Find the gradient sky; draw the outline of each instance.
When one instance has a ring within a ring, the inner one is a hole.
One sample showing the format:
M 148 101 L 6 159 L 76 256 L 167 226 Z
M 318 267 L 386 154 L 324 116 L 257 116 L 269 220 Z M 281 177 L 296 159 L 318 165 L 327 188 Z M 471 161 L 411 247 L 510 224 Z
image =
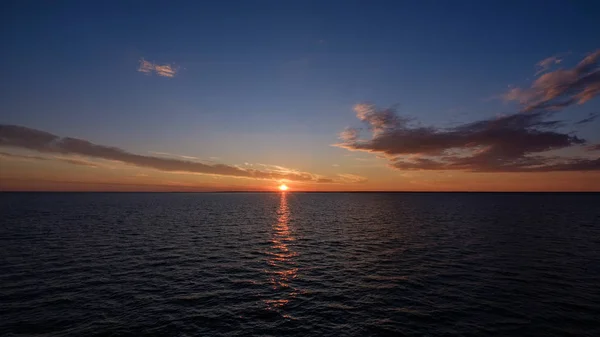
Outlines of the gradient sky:
M 1 5 L 2 44 L 0 81 L 0 190 L 141 190 L 145 191 L 272 190 L 283 180 L 294 190 L 600 190 L 600 82 L 600 38 L 599 2 L 592 1 L 114 1 L 2 1 Z

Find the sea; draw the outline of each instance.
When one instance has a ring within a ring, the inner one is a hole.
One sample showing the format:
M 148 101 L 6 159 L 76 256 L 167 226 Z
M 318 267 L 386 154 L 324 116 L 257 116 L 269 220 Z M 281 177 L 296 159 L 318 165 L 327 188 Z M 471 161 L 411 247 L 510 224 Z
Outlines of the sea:
M 310 193 L 288 192 L 284 193 L 0 193 L 0 336 L 600 336 L 600 193 Z

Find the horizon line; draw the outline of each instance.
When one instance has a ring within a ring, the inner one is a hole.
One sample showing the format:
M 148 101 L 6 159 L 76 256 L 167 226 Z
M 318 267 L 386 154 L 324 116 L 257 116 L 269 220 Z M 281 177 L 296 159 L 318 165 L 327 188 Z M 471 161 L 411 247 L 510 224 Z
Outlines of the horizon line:
M 89 190 L 91 191 L 68 190 L 0 190 L 0 193 L 140 193 L 148 193 L 181 194 L 185 193 L 190 194 L 217 194 L 232 193 L 239 194 L 243 193 L 248 194 L 276 194 L 319 193 L 346 193 L 350 194 L 371 193 L 387 194 L 398 193 L 600 193 L 600 190 L 596 191 L 588 191 L 584 190 L 578 191 L 561 190 L 553 191 L 537 191 L 533 190 L 523 191 L 502 190 L 496 191 L 473 191 L 465 190 L 443 191 L 421 191 L 417 190 L 395 191 L 378 190 L 360 191 L 284 191 L 246 191 L 242 190 L 220 191 L 119 191 L 117 190 L 113 191 Z

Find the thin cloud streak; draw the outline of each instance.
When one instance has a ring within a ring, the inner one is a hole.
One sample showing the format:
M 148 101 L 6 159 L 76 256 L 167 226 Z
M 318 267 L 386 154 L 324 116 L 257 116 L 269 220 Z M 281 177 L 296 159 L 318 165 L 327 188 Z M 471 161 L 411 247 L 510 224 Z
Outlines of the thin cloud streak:
M 140 58 L 139 63 L 138 72 L 140 72 L 151 75 L 150 74 L 154 73 L 160 76 L 172 78 L 177 74 L 178 71 L 179 70 L 168 64 L 161 65 L 151 62 L 144 60 L 146 59 Z
M 22 155 L 5 152 L 0 152 L 0 158 L 6 158 L 10 160 L 29 160 L 48 161 L 52 161 L 52 160 L 66 163 L 75 165 L 93 167 L 99 167 L 95 163 L 91 163 L 91 162 L 79 159 L 74 158 L 54 157 L 45 157 L 29 155 Z
M 198 161 L 211 163 L 215 163 L 215 161 L 211 160 L 207 160 L 192 156 L 185 155 L 175 154 L 164 152 L 152 151 L 148 151 L 148 153 L 155 155 L 166 157 L 177 158 L 181 158 L 187 160 L 194 161 Z
M 537 76 L 538 75 L 549 70 L 552 66 L 559 64 L 562 62 L 562 58 L 560 58 L 560 55 L 556 55 L 547 58 L 541 61 L 536 64 L 537 69 L 538 69 L 535 75 Z
M 586 124 L 592 122 L 597 119 L 597 118 L 600 114 L 596 113 L 589 113 L 587 117 L 581 120 L 574 123 L 576 125 L 581 125 Z
M 364 183 L 368 181 L 367 179 L 361 176 L 353 174 L 338 174 L 338 177 L 340 177 L 342 181 L 350 183 Z
M 67 137 L 60 137 L 50 133 L 21 126 L 0 124 L 0 146 L 13 147 L 36 151 L 42 153 L 49 153 L 65 155 L 77 155 L 115 161 L 140 167 L 145 167 L 167 172 L 180 172 L 227 176 L 256 179 L 285 180 L 300 182 L 327 183 L 343 182 L 344 181 L 319 176 L 311 173 L 296 171 L 276 166 L 272 169 L 266 168 L 262 170 L 242 168 L 223 164 L 209 164 L 179 159 L 134 154 L 119 148 L 95 144 L 85 140 Z

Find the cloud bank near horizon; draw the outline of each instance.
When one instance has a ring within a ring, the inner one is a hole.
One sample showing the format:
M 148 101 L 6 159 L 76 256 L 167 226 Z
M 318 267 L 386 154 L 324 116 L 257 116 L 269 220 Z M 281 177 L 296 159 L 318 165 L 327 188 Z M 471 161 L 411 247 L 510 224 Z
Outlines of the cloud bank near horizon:
M 40 130 L 14 125 L 6 125 L 0 124 L 0 146 L 18 148 L 35 151 L 41 153 L 65 155 L 75 155 L 93 158 L 115 161 L 139 167 L 149 168 L 167 172 L 177 172 L 227 176 L 243 178 L 271 180 L 284 180 L 297 182 L 320 183 L 350 183 L 363 182 L 364 178 L 356 176 L 351 177 L 340 175 L 334 178 L 325 177 L 311 173 L 292 170 L 281 167 L 264 167 L 260 169 L 244 168 L 222 164 L 211 164 L 182 159 L 160 157 L 156 156 L 134 154 L 117 147 L 111 147 L 92 143 L 86 140 L 68 137 L 62 137 Z M 62 161 L 74 164 L 82 164 L 71 159 L 62 159 Z M 26 156 L 30 159 L 47 158 L 32 156 Z M 9 154 L 4 156 L 13 158 L 17 155 Z

